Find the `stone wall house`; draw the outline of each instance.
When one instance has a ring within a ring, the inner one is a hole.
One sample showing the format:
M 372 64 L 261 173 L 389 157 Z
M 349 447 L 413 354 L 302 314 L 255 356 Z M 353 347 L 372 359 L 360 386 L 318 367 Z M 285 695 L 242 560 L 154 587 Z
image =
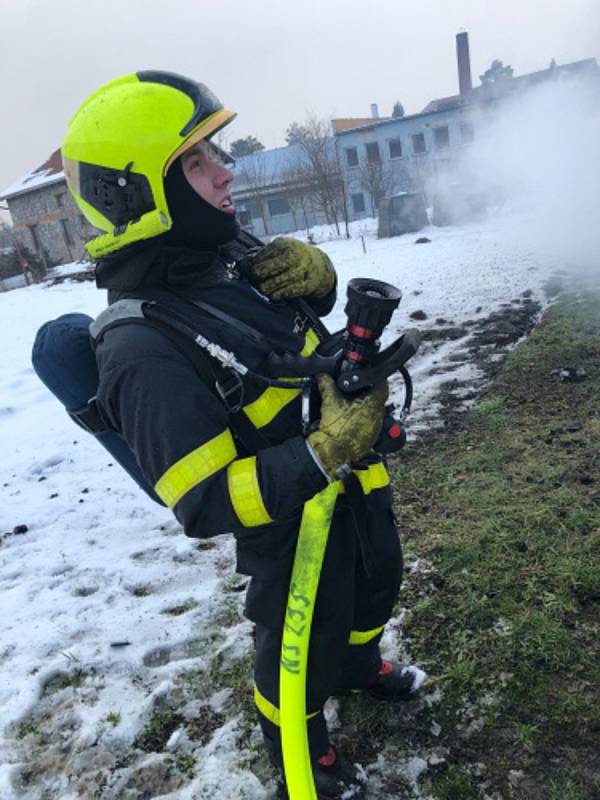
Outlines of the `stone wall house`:
M 86 258 L 85 243 L 96 235 L 96 231 L 85 219 L 72 199 L 66 184 L 59 149 L 50 156 L 48 160 L 1 193 L 0 199 L 5 201 L 12 219 L 14 230 L 25 247 L 41 258 L 47 267 L 70 262 Z

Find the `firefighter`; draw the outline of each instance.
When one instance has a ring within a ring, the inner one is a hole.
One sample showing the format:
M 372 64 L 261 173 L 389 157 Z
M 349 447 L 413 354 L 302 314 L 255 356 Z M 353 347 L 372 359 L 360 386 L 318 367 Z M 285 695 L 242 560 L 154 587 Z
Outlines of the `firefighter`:
M 371 451 L 380 431 L 387 390 L 385 384 L 352 402 L 339 394 L 331 377 L 320 376 L 310 398 L 312 425 L 309 432 L 302 426 L 300 389 L 267 386 L 248 377 L 216 390 L 176 336 L 136 319 L 133 324 L 108 325 L 97 338 L 96 354 L 100 379 L 96 404 L 105 424 L 122 435 L 158 496 L 171 508 L 188 536 L 204 538 L 232 531 L 237 541 L 237 571 L 250 576 L 245 611 L 256 627 L 255 701 L 270 760 L 281 767 L 278 697 L 279 654 L 290 572 L 304 502 L 355 466 L 365 513 L 357 516 L 343 491 L 336 504 L 316 603 L 308 667 L 307 724 L 318 797 L 338 798 L 351 788 L 362 793 L 360 774 L 330 742 L 322 707 L 331 694 L 362 690 L 384 700 L 406 699 L 417 689 L 416 671 L 382 660 L 378 644 L 397 597 L 402 571 L 402 557 L 392 509 L 389 478 L 382 460 Z M 330 259 L 321 250 L 291 238 L 278 238 L 266 246 L 239 228 L 231 188 L 233 173 L 213 137 L 235 118 L 204 85 L 170 72 L 148 71 L 123 76 L 99 88 L 72 116 L 62 149 L 66 178 L 73 197 L 88 220 L 103 233 L 87 246 L 96 264 L 97 287 L 108 290 L 108 305 L 127 298 L 157 301 L 179 315 L 253 371 L 259 373 L 269 351 L 309 355 L 319 345 L 318 318 L 330 312 L 336 298 L 336 274 Z

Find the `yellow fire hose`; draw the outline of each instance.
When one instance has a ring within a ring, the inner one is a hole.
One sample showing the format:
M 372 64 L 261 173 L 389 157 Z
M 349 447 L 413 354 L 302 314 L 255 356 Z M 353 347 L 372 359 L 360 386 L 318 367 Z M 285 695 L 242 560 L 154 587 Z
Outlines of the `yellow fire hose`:
M 290 585 L 282 642 L 280 673 L 280 717 L 282 748 L 286 782 L 290 800 L 317 800 L 309 751 L 306 717 L 306 685 L 309 644 L 313 613 L 322 565 L 334 508 L 341 482 L 334 482 L 306 503 L 304 507 Z

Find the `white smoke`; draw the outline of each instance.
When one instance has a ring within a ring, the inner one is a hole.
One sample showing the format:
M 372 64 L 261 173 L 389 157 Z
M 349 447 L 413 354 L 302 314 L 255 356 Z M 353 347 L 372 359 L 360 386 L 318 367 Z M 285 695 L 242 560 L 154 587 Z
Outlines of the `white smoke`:
M 515 95 L 497 104 L 495 110 L 474 112 L 475 141 L 467 148 L 459 170 L 460 181 L 469 195 L 497 202 L 494 212 L 507 221 L 507 235 L 520 238 L 541 257 L 549 255 L 564 267 L 600 273 L 600 78 L 584 80 L 555 80 Z

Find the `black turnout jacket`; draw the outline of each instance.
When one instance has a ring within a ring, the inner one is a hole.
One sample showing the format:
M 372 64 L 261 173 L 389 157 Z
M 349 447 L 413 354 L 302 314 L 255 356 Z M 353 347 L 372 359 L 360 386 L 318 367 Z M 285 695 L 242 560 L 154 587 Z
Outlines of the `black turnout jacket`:
M 188 536 L 205 537 L 233 531 L 238 543 L 238 571 L 253 575 L 290 569 L 303 504 L 328 483 L 302 436 L 300 390 L 266 387 L 245 376 L 242 411 L 268 443 L 251 453 L 231 428 L 227 407 L 175 341 L 145 322 L 108 328 L 98 340 L 96 351 L 100 380 L 96 403 L 105 421 L 125 438 L 149 483 L 175 514 Z M 280 352 L 310 354 L 319 343 L 308 314 L 302 313 L 293 303 L 269 301 L 238 273 L 236 265 L 256 243 L 255 238 L 243 234 L 217 252 L 200 252 L 164 242 L 164 236 L 125 250 L 97 264 L 97 286 L 109 289 L 109 304 L 124 298 L 138 298 L 165 302 L 189 319 L 206 338 L 235 353 L 238 360 L 259 372 L 266 353 L 253 340 L 194 306 L 194 299 L 205 301 L 259 331 Z M 390 509 L 390 489 L 383 464 L 376 464 L 364 471 L 369 505 Z M 306 298 L 317 316 L 329 313 L 335 301 L 335 289 L 322 299 Z M 310 402 L 318 415 L 318 389 Z

